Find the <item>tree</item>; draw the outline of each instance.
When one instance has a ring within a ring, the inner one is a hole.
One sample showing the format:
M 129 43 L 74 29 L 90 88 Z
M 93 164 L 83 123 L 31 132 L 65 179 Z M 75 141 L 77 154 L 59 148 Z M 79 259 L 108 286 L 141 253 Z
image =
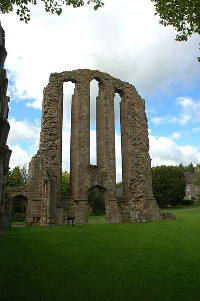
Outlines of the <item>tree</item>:
M 13 200 L 12 206 L 11 219 L 14 222 L 20 222 L 25 221 L 26 214 L 26 210 L 25 201 L 27 199 L 20 195 L 18 196 L 16 196 Z
M 21 166 L 23 167 L 17 166 L 7 173 L 7 186 L 14 187 L 21 187 L 25 185 L 28 181 L 29 177 L 28 175 L 28 171 L 26 165 Z
M 198 165 L 195 167 L 195 173 L 194 180 L 193 178 L 192 184 L 196 185 L 200 185 L 200 164 L 196 164 Z
M 186 183 L 183 171 L 177 166 L 158 166 L 152 168 L 152 178 L 153 190 L 154 196 L 157 202 L 161 207 L 174 206 L 181 203 L 183 201 L 185 194 Z
M 61 191 L 62 197 L 66 198 L 70 196 L 70 175 L 69 173 L 65 171 L 66 172 L 62 172 L 62 178 L 61 187 Z
M 179 167 L 183 172 L 187 172 L 194 173 L 195 172 L 195 168 L 192 162 L 188 165 L 184 166 L 183 166 L 182 162 L 179 166 Z
M 184 167 L 184 172 L 188 172 L 193 173 L 195 172 L 195 168 L 192 163 L 192 161 L 190 164 Z
M 156 10 L 156 14 L 160 16 L 161 20 L 159 22 L 165 26 L 172 25 L 176 29 L 178 33 L 176 37 L 176 41 L 187 41 L 190 36 L 195 33 L 200 34 L 200 0 L 151 0 L 154 4 Z M 200 56 L 198 59 L 200 63 Z
M 92 214 L 96 215 L 100 215 L 105 214 L 105 200 L 102 191 L 96 186 L 92 188 L 91 188 L 89 192 L 89 196 L 88 201 L 89 206 L 92 208 Z
M 116 184 L 116 188 L 119 189 L 123 188 L 123 182 L 121 181 L 117 183 Z
M 75 8 L 80 7 L 85 5 L 85 1 L 88 4 L 93 3 L 94 5 L 93 9 L 97 10 L 98 8 L 103 6 L 105 4 L 100 0 L 86 0 L 88 1 L 82 0 L 0 0 L 0 13 L 5 14 L 3 13 L 8 13 L 16 9 L 16 14 L 20 17 L 20 21 L 25 21 L 27 24 L 30 19 L 30 11 L 29 6 L 32 5 L 36 5 L 40 2 L 43 2 L 45 6 L 45 11 L 54 14 L 60 15 L 62 12 L 62 8 L 64 5 L 68 6 L 72 6 Z

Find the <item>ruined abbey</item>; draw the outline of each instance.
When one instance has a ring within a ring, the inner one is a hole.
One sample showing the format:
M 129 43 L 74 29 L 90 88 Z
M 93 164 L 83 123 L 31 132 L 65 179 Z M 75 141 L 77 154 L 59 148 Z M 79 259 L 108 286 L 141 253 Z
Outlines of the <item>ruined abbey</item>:
M 5 225 L 9 226 L 10 220 L 10 210 L 13 196 L 22 195 L 26 200 L 26 225 L 57 225 L 65 223 L 67 217 L 74 216 L 76 223 L 87 223 L 88 203 L 88 197 L 89 189 L 96 186 L 103 192 L 105 200 L 106 219 L 107 223 L 131 222 L 143 222 L 154 220 L 173 218 L 171 214 L 161 212 L 153 196 L 151 176 L 151 161 L 149 155 L 149 144 L 147 128 L 147 120 L 145 112 L 145 103 L 132 85 L 96 70 L 88 70 L 84 69 L 51 74 L 48 85 L 44 90 L 42 112 L 42 119 L 39 150 L 30 162 L 29 171 L 30 180 L 25 188 L 8 192 L 7 209 L 4 219 Z M 63 83 L 69 81 L 75 83 L 74 93 L 72 97 L 71 128 L 70 163 L 70 174 L 71 196 L 67 201 L 61 198 L 62 150 L 63 95 Z M 114 104 L 114 96 L 116 92 L 121 96 L 120 111 L 122 159 L 123 196 L 117 198 L 116 193 L 115 141 Z M 95 78 L 99 84 L 99 93 L 96 100 L 97 116 L 97 165 L 90 165 L 90 83 Z
M 11 227 L 11 214 L 13 201 L 17 197 L 23 198 L 26 209 L 26 225 L 58 225 L 66 223 L 66 219 L 70 217 L 75 218 L 75 222 L 81 224 L 87 223 L 88 215 L 88 198 L 90 189 L 98 186 L 104 197 L 105 201 L 106 221 L 110 223 L 131 222 L 143 222 L 164 219 L 172 219 L 173 215 L 168 212 L 161 212 L 153 196 L 151 174 L 151 161 L 149 155 L 149 144 L 147 128 L 147 120 L 145 112 L 145 103 L 132 85 L 97 70 L 91 70 L 83 69 L 50 74 L 49 82 L 43 93 L 42 118 L 39 149 L 37 153 L 32 159 L 29 165 L 29 181 L 27 185 L 18 189 L 14 188 L 6 188 L 6 175 L 9 168 L 9 162 L 11 151 L 6 144 L 10 127 L 8 121 L 8 107 L 9 97 L 6 96 L 8 83 L 4 66 L 6 55 L 4 32 L 0 25 L 0 235 L 4 234 L 1 227 Z M 70 186 L 71 195 L 67 199 L 62 198 L 61 191 L 62 161 L 62 135 L 63 113 L 63 85 L 66 81 L 76 84 L 72 98 L 71 117 L 70 168 Z M 117 197 L 116 191 L 115 140 L 114 96 L 116 92 L 121 96 L 120 109 L 122 161 L 123 196 Z M 97 165 L 90 165 L 90 82 L 94 79 L 98 81 L 99 89 L 96 105 L 97 116 L 96 120 L 97 136 Z

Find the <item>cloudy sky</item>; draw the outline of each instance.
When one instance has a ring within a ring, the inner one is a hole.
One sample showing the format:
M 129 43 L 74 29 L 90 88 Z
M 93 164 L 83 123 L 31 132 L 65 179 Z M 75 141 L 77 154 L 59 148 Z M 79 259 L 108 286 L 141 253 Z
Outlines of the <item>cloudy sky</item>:
M 197 60 L 199 53 L 199 36 L 192 36 L 188 42 L 175 42 L 176 31 L 171 27 L 166 28 L 159 24 L 159 17 L 154 16 L 154 6 L 150 0 L 105 0 L 105 6 L 97 11 L 93 10 L 91 5 L 76 9 L 66 7 L 61 16 L 55 16 L 45 13 L 42 4 L 32 8 L 31 19 L 28 25 L 20 22 L 17 16 L 13 13 L 1 16 L 1 22 L 6 34 L 6 47 L 8 54 L 5 66 L 9 80 L 8 94 L 11 97 L 9 119 L 11 127 L 8 143 L 13 152 L 10 163 L 11 167 L 28 162 L 38 149 L 41 117 L 42 91 L 47 84 L 50 73 L 82 68 L 91 69 L 97 69 L 134 85 L 146 102 L 146 110 L 149 128 L 150 150 L 152 165 L 171 164 L 187 164 L 200 162 L 200 66 Z M 70 111 L 73 84 L 67 83 L 64 86 L 63 159 L 63 169 L 69 170 Z M 97 83 L 93 80 L 91 87 L 91 163 L 95 163 L 95 99 L 97 95 Z M 119 105 L 120 99 L 117 95 L 115 99 L 116 127 L 117 180 L 120 180 L 121 168 L 120 158 Z

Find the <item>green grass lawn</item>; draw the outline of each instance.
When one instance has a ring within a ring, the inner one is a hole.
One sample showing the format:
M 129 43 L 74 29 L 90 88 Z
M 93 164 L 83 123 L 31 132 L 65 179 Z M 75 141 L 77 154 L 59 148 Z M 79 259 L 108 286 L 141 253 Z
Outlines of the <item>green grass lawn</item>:
M 87 225 L 71 227 L 64 226 L 46 227 L 34 227 L 5 229 L 5 236 L 0 238 L 0 301 L 12 300 L 29 301 L 33 300 L 44 301 L 70 300 L 93 301 L 97 300 L 108 301 L 128 300 L 132 301 L 143 300 L 163 300 L 187 300 L 196 301 L 200 300 L 200 210 L 175 212 L 176 220 L 168 221 L 160 221 L 145 223 L 134 223 L 93 225 Z
M 197 208 L 200 209 L 200 206 L 196 205 L 178 205 L 174 207 L 162 208 L 162 210 L 166 211 L 170 211 L 183 210 L 188 209 L 188 210 Z
M 106 223 L 106 216 L 104 215 L 97 215 L 99 216 L 95 215 L 89 215 L 88 218 L 88 224 L 97 224 Z

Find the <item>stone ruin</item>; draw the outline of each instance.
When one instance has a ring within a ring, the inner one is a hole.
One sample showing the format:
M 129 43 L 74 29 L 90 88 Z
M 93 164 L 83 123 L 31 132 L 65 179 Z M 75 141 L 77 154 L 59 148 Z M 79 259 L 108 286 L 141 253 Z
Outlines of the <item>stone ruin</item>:
M 6 175 L 9 168 L 9 163 L 11 151 L 7 145 L 7 141 L 8 135 L 10 128 L 8 121 L 8 110 L 9 112 L 8 104 L 10 99 L 7 95 L 7 89 L 8 81 L 5 68 L 4 70 L 4 64 L 7 54 L 5 46 L 5 36 L 4 31 L 0 24 L 0 237 L 3 233 L 2 227 L 3 229 L 4 214 L 5 195 L 6 185 Z
M 17 195 L 24 195 L 27 200 L 26 225 L 57 225 L 65 223 L 67 217 L 75 216 L 75 223 L 87 223 L 88 203 L 88 190 L 96 186 L 100 188 L 105 198 L 106 221 L 110 223 L 129 222 L 144 222 L 152 220 L 169 219 L 174 217 L 168 213 L 162 213 L 153 197 L 151 173 L 151 162 L 149 154 L 149 144 L 147 128 L 147 120 L 145 112 L 145 103 L 132 85 L 97 70 L 77 70 L 51 74 L 48 85 L 44 90 L 42 112 L 42 119 L 39 150 L 30 162 L 29 169 L 30 182 L 23 190 L 9 192 L 10 199 Z M 67 201 L 61 198 L 62 152 L 63 93 L 63 83 L 69 81 L 75 83 L 74 93 L 72 97 L 71 122 L 70 172 L 71 197 Z M 115 137 L 114 106 L 114 96 L 116 92 L 121 96 L 120 113 L 122 156 L 123 196 L 116 198 Z M 99 84 L 99 93 L 96 101 L 97 115 L 97 165 L 90 165 L 90 83 L 94 78 Z M 7 217 L 10 214 L 8 209 Z

